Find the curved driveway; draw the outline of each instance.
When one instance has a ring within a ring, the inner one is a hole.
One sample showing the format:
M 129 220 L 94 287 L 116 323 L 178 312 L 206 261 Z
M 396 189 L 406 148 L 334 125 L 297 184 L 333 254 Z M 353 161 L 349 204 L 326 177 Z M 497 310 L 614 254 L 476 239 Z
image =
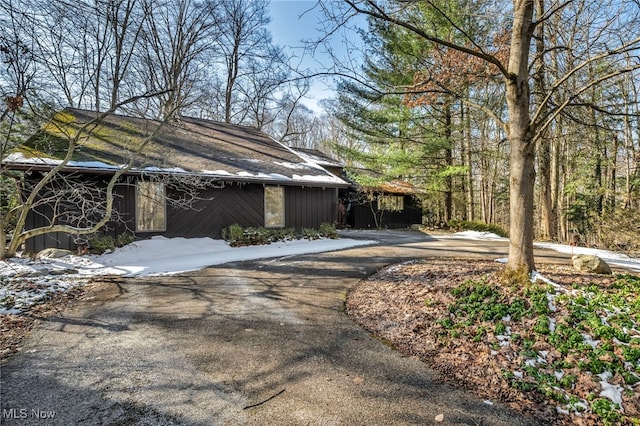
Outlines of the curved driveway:
M 380 267 L 409 258 L 440 256 L 497 258 L 505 255 L 507 243 L 436 238 L 413 232 L 366 232 L 348 233 L 351 238 L 379 239 L 378 245 L 327 253 L 227 264 L 179 276 L 129 279 L 100 286 L 91 299 L 40 324 L 26 341 L 23 350 L 1 368 L 2 424 L 102 425 L 237 425 L 419 425 L 442 424 L 499 425 L 536 424 L 500 404 L 489 404 L 463 390 L 446 385 L 442 377 L 414 357 L 404 357 L 354 324 L 342 311 L 347 290 Z M 546 253 L 563 262 L 562 255 Z M 54 414 L 53 420 L 37 418 Z

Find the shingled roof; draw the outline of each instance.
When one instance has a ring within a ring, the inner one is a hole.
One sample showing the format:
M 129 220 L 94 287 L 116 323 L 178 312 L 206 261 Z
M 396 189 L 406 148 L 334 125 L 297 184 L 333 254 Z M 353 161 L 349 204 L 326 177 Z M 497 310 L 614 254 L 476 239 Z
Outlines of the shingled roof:
M 291 149 L 260 131 L 254 128 L 187 117 L 183 117 L 177 122 L 167 123 L 111 113 L 98 123 L 89 125 L 79 138 L 78 146 L 66 169 L 97 173 L 112 173 L 133 157 L 135 161 L 130 173 L 176 173 L 202 175 L 226 181 L 256 182 L 310 186 L 344 187 L 347 183 L 329 172 L 308 157 L 304 158 Z M 17 168 L 47 168 L 59 163 L 66 154 L 70 138 L 85 124 L 96 118 L 97 112 L 69 108 L 58 113 L 41 131 L 3 161 L 6 166 Z M 145 139 L 155 130 L 155 134 L 143 148 L 139 149 Z

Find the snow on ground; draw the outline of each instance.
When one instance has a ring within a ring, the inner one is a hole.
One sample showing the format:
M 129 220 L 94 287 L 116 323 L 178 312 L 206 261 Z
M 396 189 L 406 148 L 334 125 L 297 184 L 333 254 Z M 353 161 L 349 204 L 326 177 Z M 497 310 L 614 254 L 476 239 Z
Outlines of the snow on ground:
M 300 240 L 273 243 L 269 245 L 231 248 L 225 241 L 208 238 L 175 238 L 155 237 L 148 240 L 137 241 L 111 253 L 98 256 L 67 256 L 57 259 L 41 259 L 17 258 L 0 262 L 0 313 L 19 313 L 48 298 L 52 294 L 87 283 L 91 277 L 108 275 L 137 276 L 176 274 L 230 262 L 339 250 L 357 246 L 375 244 L 376 241 L 345 238 L 336 239 Z M 632 271 L 640 272 L 640 259 L 633 259 L 621 254 L 601 250 L 546 243 L 536 243 L 537 247 L 573 254 L 583 253 L 596 254 L 612 265 L 624 267 Z M 448 235 L 437 235 L 436 238 L 457 238 L 473 240 L 506 241 L 503 237 L 488 232 L 467 231 Z
M 438 238 L 442 237 L 447 238 L 447 237 L 474 240 L 502 241 L 508 241 L 508 238 L 502 237 L 494 233 L 488 232 L 474 231 L 468 230 L 470 231 L 463 231 L 457 232 L 448 236 L 444 236 L 438 235 Z
M 632 258 L 624 254 L 599 249 L 544 242 L 534 242 L 535 247 L 543 249 L 547 249 L 561 253 L 573 255 L 584 254 L 595 255 L 606 261 L 609 265 L 623 268 L 633 272 L 640 272 L 640 259 L 636 258 Z M 508 241 L 509 238 L 501 237 L 496 234 L 488 232 L 470 231 L 461 231 L 442 238 L 457 238 L 473 240 L 500 241 Z M 495 259 L 500 262 L 506 262 L 506 259 Z
M 43 259 L 15 258 L 0 262 L 0 314 L 18 314 L 28 309 L 32 305 L 42 302 L 55 293 L 86 284 L 91 277 L 110 275 L 134 276 L 167 275 L 196 270 L 225 263 L 272 257 L 279 257 L 339 250 L 357 246 L 373 244 L 377 241 L 344 239 L 297 240 L 273 243 L 268 245 L 241 247 L 230 247 L 225 241 L 208 238 L 177 238 L 153 237 L 153 238 L 132 243 L 111 253 L 98 256 L 78 256 L 70 255 L 55 259 Z
M 548 249 L 562 253 L 573 255 L 584 254 L 595 255 L 606 261 L 609 265 L 623 268 L 635 272 L 640 272 L 640 259 L 636 258 L 632 258 L 624 254 L 598 249 L 566 245 L 554 243 L 549 243 L 537 242 L 533 244 L 537 247 Z

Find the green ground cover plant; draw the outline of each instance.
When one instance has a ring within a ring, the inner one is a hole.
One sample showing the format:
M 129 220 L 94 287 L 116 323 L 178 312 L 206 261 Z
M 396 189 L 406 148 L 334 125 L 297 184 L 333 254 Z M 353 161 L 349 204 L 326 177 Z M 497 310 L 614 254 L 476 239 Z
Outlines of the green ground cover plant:
M 503 376 L 513 388 L 538 394 L 556 403 L 558 412 L 579 416 L 582 411 L 596 414 L 603 425 L 624 424 L 640 424 L 640 418 L 627 414 L 638 408 L 623 405 L 637 403 L 640 389 L 640 277 L 629 275 L 617 275 L 609 286 L 590 285 L 567 288 L 540 280 L 524 284 L 515 282 L 500 285 L 483 279 L 466 281 L 450 291 L 455 300 L 446 307 L 449 315 L 436 321 L 440 337 L 446 341 L 463 338 L 488 344 L 495 356 L 505 345 L 512 351 L 516 360 L 515 368 L 503 370 Z

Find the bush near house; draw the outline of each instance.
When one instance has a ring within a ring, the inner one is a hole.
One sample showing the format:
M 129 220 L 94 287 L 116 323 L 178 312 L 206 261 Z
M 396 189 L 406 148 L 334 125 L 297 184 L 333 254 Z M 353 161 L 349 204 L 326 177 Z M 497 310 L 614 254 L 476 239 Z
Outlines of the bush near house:
M 318 230 L 308 228 L 304 228 L 301 235 L 297 234 L 294 228 L 270 229 L 259 227 L 250 227 L 244 228 L 238 224 L 233 224 L 228 227 L 223 229 L 222 234 L 223 239 L 228 242 L 230 246 L 234 247 L 243 246 L 268 244 L 279 241 L 289 241 L 303 238 L 311 240 L 323 238 L 337 239 L 338 235 L 334 225 L 323 222 Z
M 492 224 L 487 224 L 483 222 L 479 221 L 469 221 L 458 219 L 452 219 L 447 223 L 448 227 L 452 230 L 459 231 L 470 230 L 482 232 L 490 232 L 502 237 L 508 237 L 508 232 L 498 225 Z
M 122 247 L 133 242 L 135 240 L 135 236 L 130 233 L 124 233 L 114 237 L 110 236 L 96 235 L 88 239 L 88 245 L 92 254 L 102 254 L 109 250 L 113 250 L 116 248 Z

